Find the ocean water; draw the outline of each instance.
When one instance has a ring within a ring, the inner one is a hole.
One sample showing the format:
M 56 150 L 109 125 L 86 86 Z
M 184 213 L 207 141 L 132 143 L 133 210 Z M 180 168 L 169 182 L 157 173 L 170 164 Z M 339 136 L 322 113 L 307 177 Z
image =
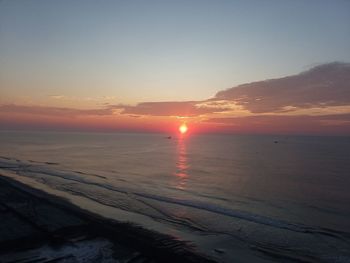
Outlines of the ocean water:
M 127 221 L 192 242 L 200 252 L 205 253 L 221 262 L 350 262 L 350 137 L 263 136 L 213 135 L 191 135 L 169 139 L 163 134 L 136 134 L 120 133 L 116 134 L 17 132 L 0 132 L 0 174 L 11 177 L 32 186 L 66 198 L 71 202 L 101 215 L 123 221 Z

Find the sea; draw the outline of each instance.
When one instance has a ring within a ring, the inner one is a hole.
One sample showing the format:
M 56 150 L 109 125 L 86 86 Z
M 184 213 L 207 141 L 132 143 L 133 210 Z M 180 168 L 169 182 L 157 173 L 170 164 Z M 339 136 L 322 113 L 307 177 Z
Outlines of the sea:
M 19 132 L 1 131 L 0 136 L 0 175 L 7 176 L 33 187 L 63 198 L 82 208 L 111 219 L 135 224 L 151 230 L 167 234 L 191 244 L 198 252 L 206 254 L 219 262 L 350 262 L 350 137 L 332 137 L 272 135 L 213 135 L 187 134 L 183 136 L 153 133 L 107 133 Z

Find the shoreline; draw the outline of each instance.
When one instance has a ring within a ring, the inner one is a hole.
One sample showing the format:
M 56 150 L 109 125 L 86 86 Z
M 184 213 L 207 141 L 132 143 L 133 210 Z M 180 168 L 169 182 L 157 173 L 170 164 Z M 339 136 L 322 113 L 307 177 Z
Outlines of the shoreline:
M 15 261 L 17 256 L 32 257 L 45 254 L 46 258 L 39 262 L 56 262 L 79 259 L 79 253 L 96 252 L 95 256 L 102 262 L 135 262 L 216 262 L 212 259 L 196 251 L 194 246 L 187 242 L 178 240 L 174 237 L 143 228 L 143 227 L 106 218 L 76 206 L 63 198 L 51 195 L 43 191 L 31 187 L 8 177 L 0 174 L 0 213 L 3 220 L 0 230 L 0 257 L 9 258 L 6 262 Z M 47 253 L 53 249 L 64 252 L 61 253 Z M 75 248 L 73 253 L 71 247 Z

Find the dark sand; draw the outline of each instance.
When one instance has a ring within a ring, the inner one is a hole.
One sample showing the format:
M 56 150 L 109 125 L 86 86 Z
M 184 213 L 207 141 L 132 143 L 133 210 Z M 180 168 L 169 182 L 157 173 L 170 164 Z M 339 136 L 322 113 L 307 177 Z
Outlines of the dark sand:
M 198 254 L 190 244 L 177 240 L 173 237 L 158 233 L 130 224 L 109 220 L 76 207 L 65 200 L 31 188 L 23 184 L 6 177 L 0 177 L 0 263 L 19 262 L 126 262 L 132 263 L 143 262 L 215 262 L 205 256 Z

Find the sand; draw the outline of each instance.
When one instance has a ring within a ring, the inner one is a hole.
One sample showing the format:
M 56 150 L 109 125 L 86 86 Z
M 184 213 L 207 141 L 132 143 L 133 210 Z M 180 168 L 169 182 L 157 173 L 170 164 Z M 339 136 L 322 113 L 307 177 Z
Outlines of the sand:
M 63 199 L 29 187 L 21 183 L 7 177 L 0 176 L 0 263 L 21 262 L 126 262 L 215 262 L 206 256 L 199 254 L 191 244 L 177 240 L 173 237 L 148 230 L 138 226 L 127 223 L 122 223 L 115 220 L 106 219 L 100 216 L 81 209 Z

